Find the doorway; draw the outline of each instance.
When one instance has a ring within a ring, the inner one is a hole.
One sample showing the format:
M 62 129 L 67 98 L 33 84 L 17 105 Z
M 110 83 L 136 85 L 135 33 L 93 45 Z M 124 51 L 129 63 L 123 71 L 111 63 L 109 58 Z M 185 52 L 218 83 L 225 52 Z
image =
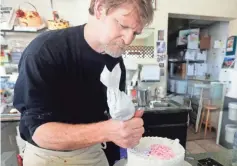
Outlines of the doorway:
M 224 86 L 219 81 L 219 74 L 221 70 L 223 61 L 225 54 L 225 47 L 228 36 L 228 30 L 229 20 L 222 20 L 217 18 L 213 18 L 193 16 L 170 14 L 168 24 L 168 46 L 167 50 L 168 56 L 168 65 L 167 94 L 174 100 L 182 104 L 192 108 L 189 117 L 189 124 L 187 142 L 192 145 L 195 144 L 195 150 L 199 146 L 200 150 L 193 153 L 199 153 L 207 151 L 216 151 L 220 146 L 215 144 L 219 138 L 219 128 L 220 124 L 219 115 L 222 109 L 224 96 L 223 91 Z M 207 113 L 208 112 L 206 108 L 211 105 L 211 106 L 215 106 L 213 110 L 209 110 L 210 114 L 208 119 L 208 123 L 206 123 Z M 206 149 L 205 144 L 213 142 L 213 148 Z M 206 132 L 205 131 L 205 124 L 208 124 Z M 202 120 L 202 113 L 203 115 L 204 122 Z

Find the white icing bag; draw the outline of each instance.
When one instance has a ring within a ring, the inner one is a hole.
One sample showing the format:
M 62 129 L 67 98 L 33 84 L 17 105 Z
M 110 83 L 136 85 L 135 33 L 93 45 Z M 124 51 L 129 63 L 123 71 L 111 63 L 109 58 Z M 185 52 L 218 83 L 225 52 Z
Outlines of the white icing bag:
M 112 72 L 109 71 L 106 66 L 104 68 L 102 72 L 100 77 L 100 81 L 107 87 L 107 101 L 109 109 L 110 115 L 112 118 L 113 119 L 125 121 L 130 119 L 134 116 L 135 112 L 135 107 L 131 99 L 123 92 L 119 90 L 119 87 L 121 75 L 121 70 L 119 64 L 118 64 L 113 68 Z

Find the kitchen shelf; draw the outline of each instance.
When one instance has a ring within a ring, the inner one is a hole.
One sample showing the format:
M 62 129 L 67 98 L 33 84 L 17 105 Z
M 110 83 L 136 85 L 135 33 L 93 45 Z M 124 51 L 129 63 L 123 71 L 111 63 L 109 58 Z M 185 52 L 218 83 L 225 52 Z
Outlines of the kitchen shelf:
M 10 30 L 1 30 L 1 32 L 3 32 L 5 36 L 5 33 L 11 32 L 14 33 L 39 33 L 43 32 L 47 30 L 47 27 L 40 29 L 36 31 L 26 31 L 14 30 L 14 28 L 13 28 Z
M 187 79 L 192 81 L 205 82 L 219 82 L 217 80 L 213 80 L 209 79 L 200 78 L 193 76 L 189 76 L 186 78 L 187 77 L 184 78 L 180 76 L 173 76 L 171 77 L 170 75 L 169 79 L 178 80 L 187 80 Z
M 168 95 L 182 96 L 187 97 L 191 95 L 184 93 L 186 94 L 181 93 L 171 92 L 172 91 L 167 91 Z
M 9 74 L 5 74 L 7 75 L 0 75 L 0 77 L 11 77 L 11 75 Z
M 202 60 L 167 60 L 171 63 L 188 63 L 186 62 L 191 63 L 203 63 L 206 61 Z
M 170 75 L 169 79 L 178 80 L 185 80 L 187 79 L 180 76 L 175 76 L 171 77 Z

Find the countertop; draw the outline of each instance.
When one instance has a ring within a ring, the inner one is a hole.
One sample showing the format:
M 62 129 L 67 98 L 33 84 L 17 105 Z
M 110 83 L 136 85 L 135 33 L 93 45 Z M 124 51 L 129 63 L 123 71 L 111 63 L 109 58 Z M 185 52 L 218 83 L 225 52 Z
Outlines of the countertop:
M 198 166 L 198 160 L 207 158 L 211 158 L 215 160 L 224 166 L 232 166 L 232 155 L 233 151 L 231 150 L 221 150 L 223 151 L 212 153 L 204 153 L 200 154 L 186 155 L 187 159 L 185 160 L 193 166 Z M 124 159 L 120 160 L 117 164 L 116 162 L 115 166 L 126 166 L 125 163 L 126 165 L 126 161 L 127 160 Z M 188 159 L 191 158 L 193 159 Z
M 3 122 L 10 122 L 19 121 L 20 119 L 21 114 L 20 113 L 12 114 L 11 115 L 10 111 L 13 107 L 8 106 L 8 107 L 5 108 L 3 112 L 2 114 L 1 112 L 1 116 L 0 121 Z
M 169 102 L 174 105 L 176 106 L 174 107 L 160 107 L 153 109 L 146 107 L 145 109 L 145 113 L 172 113 L 185 112 L 190 111 L 190 108 L 183 106 L 178 103 L 174 101 L 172 101 L 170 100 Z M 21 114 L 11 114 L 9 113 L 12 108 L 13 107 L 7 107 L 3 112 L 1 115 L 1 122 L 17 121 L 21 120 L 20 119 Z
M 155 108 L 145 107 L 144 109 L 146 114 L 147 113 L 174 113 L 183 112 L 187 112 L 191 111 L 191 108 L 188 107 L 180 104 L 172 100 L 168 100 L 168 103 L 172 105 L 167 107 L 161 107 L 163 106 L 159 107 L 159 106 Z M 161 103 L 162 105 L 162 102 Z
M 20 114 L 1 114 L 1 120 L 0 118 L 1 122 L 7 122 L 16 121 L 20 121 Z

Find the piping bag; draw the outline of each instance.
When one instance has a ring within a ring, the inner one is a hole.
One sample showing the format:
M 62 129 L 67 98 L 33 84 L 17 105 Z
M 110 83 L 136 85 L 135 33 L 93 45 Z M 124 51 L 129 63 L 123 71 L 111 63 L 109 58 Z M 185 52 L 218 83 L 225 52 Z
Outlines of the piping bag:
M 125 92 L 119 90 L 119 87 L 121 75 L 121 69 L 119 64 L 118 64 L 113 68 L 114 69 L 110 72 L 106 66 L 106 64 L 100 76 L 100 80 L 107 88 L 107 102 L 109 109 L 110 117 L 111 115 L 112 119 L 123 121 L 126 121 L 134 117 L 135 113 L 136 112 L 135 107 L 132 101 L 129 97 Z

